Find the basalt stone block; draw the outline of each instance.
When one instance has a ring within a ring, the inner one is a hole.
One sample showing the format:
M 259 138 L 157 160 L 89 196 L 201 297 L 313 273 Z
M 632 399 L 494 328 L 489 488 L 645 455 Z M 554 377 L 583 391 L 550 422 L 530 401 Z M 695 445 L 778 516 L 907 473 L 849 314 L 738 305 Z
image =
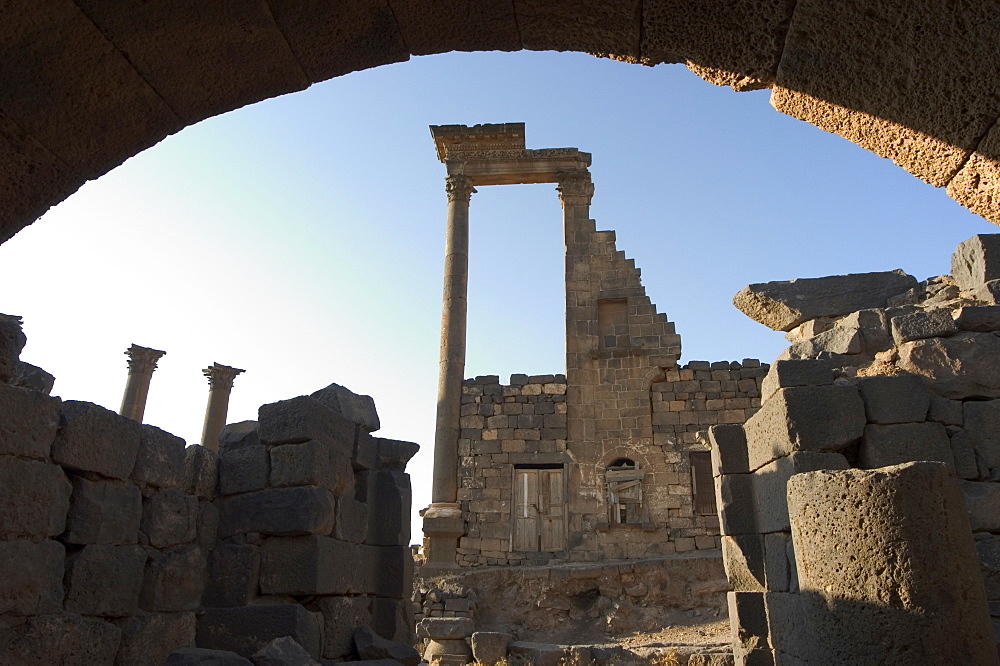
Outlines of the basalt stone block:
M 366 597 L 351 596 L 353 597 L 324 597 L 319 600 L 319 606 L 324 619 L 323 657 L 332 660 L 341 659 L 353 653 L 353 630 L 357 627 L 370 624 L 372 617 L 371 608 L 373 599 Z
M 159 490 L 150 497 L 144 500 L 140 529 L 146 536 L 150 545 L 156 548 L 164 548 L 192 542 L 196 539 L 199 516 L 199 502 L 193 495 L 186 495 L 175 489 Z
M 386 546 L 405 545 L 409 544 L 410 534 L 410 519 L 411 491 L 409 475 L 401 472 L 387 471 L 362 471 L 357 474 L 358 497 L 364 497 L 368 508 L 368 523 L 366 543 L 370 545 Z
M 381 546 L 357 545 L 358 571 L 356 584 L 361 592 L 376 596 L 397 599 L 408 598 L 411 593 L 414 564 L 409 546 Z
M 717 477 L 726 474 L 740 474 L 749 472 L 749 467 L 746 436 L 742 425 L 728 424 L 730 425 L 715 425 L 710 427 L 708 432 L 711 445 L 711 456 L 713 476 Z
M 219 493 L 224 496 L 263 489 L 267 485 L 270 473 L 270 459 L 267 446 L 259 444 L 225 451 L 219 458 Z
M 971 296 L 974 300 L 992 305 L 1000 304 L 1000 279 L 996 280 L 990 280 L 981 285 L 973 290 Z
M 923 421 L 927 415 L 931 400 L 930 395 L 919 377 L 912 375 L 900 375 L 890 376 L 880 375 L 862 378 L 858 384 L 869 423 L 884 424 L 903 423 Z
M 368 505 L 351 497 L 345 496 L 337 498 L 336 516 L 333 535 L 337 539 L 353 543 L 362 543 L 366 541 L 368 530 Z
M 917 282 L 913 277 L 898 270 L 894 271 L 803 279 L 748 285 L 734 296 L 733 304 L 751 318 L 775 330 L 787 331 L 806 321 L 820 317 L 846 315 L 856 311 L 885 307 L 887 300 L 916 286 Z
M 380 423 L 373 399 L 369 396 L 356 394 L 338 384 L 332 384 L 314 393 L 310 397 L 316 400 L 347 420 L 360 426 L 365 432 L 373 432 L 380 429 Z
M 972 450 L 977 457 L 981 459 L 988 469 L 1000 468 L 1000 400 L 988 400 L 986 401 L 966 401 L 963 405 L 963 415 L 964 429 L 952 436 L 952 445 Z
M 140 443 L 140 424 L 101 407 L 89 403 L 74 401 L 64 401 L 60 411 L 60 428 L 51 449 L 54 462 L 69 468 L 98 473 L 106 477 L 125 480 L 129 478 L 134 467 Z
M 218 479 L 218 457 L 215 452 L 201 445 L 193 445 L 185 448 L 184 473 L 182 488 L 187 494 L 192 494 L 201 499 L 213 499 L 216 495 Z
M 758 592 L 731 592 L 727 594 L 729 615 L 734 649 L 742 652 L 769 647 L 768 640 L 768 627 L 764 601 L 764 593 Z
M 228 497 L 219 502 L 220 514 L 219 536 L 224 539 L 238 534 L 253 532 L 269 535 L 292 536 L 313 534 L 324 535 L 332 532 L 335 516 L 335 498 L 327 489 L 315 486 L 305 486 L 293 488 L 275 488 Z
M 253 662 L 231 651 L 200 648 L 181 648 L 171 653 L 167 658 L 164 666 L 253 666 Z
M 20 361 L 16 364 L 14 377 L 10 380 L 10 385 L 39 392 L 49 396 L 54 385 L 55 377 L 43 369 L 39 367 L 23 361 Z
M 926 311 L 920 311 L 909 314 L 897 316 L 891 319 L 893 338 L 897 345 L 914 340 L 936 337 L 944 337 L 956 333 L 958 329 L 949 309 L 943 308 Z
M 1000 398 L 1000 364 L 995 362 L 1000 355 L 1000 338 L 990 333 L 961 332 L 946 338 L 933 338 L 908 342 L 900 345 L 897 366 L 902 370 L 923 377 L 930 391 L 947 398 L 957 399 L 974 398 Z
M 980 471 L 973 440 L 966 431 L 961 430 L 949 436 L 955 467 L 955 474 L 960 479 L 977 480 L 980 476 Z
M 808 451 L 795 451 L 787 456 L 778 459 L 758 469 L 753 475 L 754 496 L 757 529 L 761 533 L 788 532 L 790 528 L 786 491 L 788 481 L 793 475 L 808 471 L 849 469 L 850 465 L 845 457 L 839 453 Z
M 67 543 L 119 545 L 136 544 L 143 511 L 142 497 L 138 488 L 131 482 L 104 480 L 92 481 L 75 475 L 71 480 L 73 489 L 66 525 L 66 531 L 61 538 Z
M 0 454 L 10 454 L 23 457 L 43 459 L 49 456 L 59 423 L 59 411 L 61 402 L 59 398 L 52 398 L 42 393 L 21 388 L 0 384 L 0 445 Z
M 378 440 L 365 431 L 359 431 L 352 450 L 352 464 L 355 470 L 376 470 L 379 466 L 379 461 Z
M 502 632 L 473 632 L 470 642 L 474 657 L 476 661 L 485 664 L 495 664 L 506 657 L 508 647 L 512 639 L 512 635 Z
M 850 445 L 862 435 L 865 424 L 865 408 L 857 389 L 852 386 L 829 385 L 825 386 L 804 386 L 779 389 L 744 426 L 749 446 L 750 469 L 756 469 L 771 461 L 795 451 L 839 451 Z
M 209 557 L 208 580 L 203 597 L 203 606 L 208 607 L 233 607 L 247 605 L 257 591 L 260 566 L 259 546 L 249 544 L 238 545 L 221 542 L 217 545 Z
M 219 440 L 219 451 L 220 455 L 249 446 L 257 445 L 261 443 L 258 433 L 258 425 L 257 421 L 244 421 L 225 425 L 220 433 Z
M 945 425 L 959 426 L 963 426 L 963 409 L 962 402 L 932 395 L 929 410 L 927 416 L 927 420 L 939 422 Z
M 416 444 L 411 442 L 380 438 L 375 438 L 378 449 L 378 469 L 404 472 L 408 461 L 417 453 L 420 447 Z
M 961 481 L 961 487 L 969 515 L 970 525 L 973 532 L 985 532 L 1000 533 L 1000 483 L 987 482 Z
M 392 641 L 380 636 L 368 626 L 361 626 L 355 628 L 352 636 L 355 652 L 359 660 L 390 659 L 405 666 L 417 666 L 421 660 L 421 656 L 412 646 Z
M 716 478 L 716 496 L 722 535 L 757 534 L 756 517 L 754 509 L 753 484 L 753 474 L 727 474 Z
M 69 508 L 72 485 L 59 465 L 35 461 L 24 460 L 11 456 L 0 456 L 0 534 L 6 538 L 23 537 L 35 539 L 42 539 L 59 535 L 64 531 Z
M 957 310 L 954 314 L 954 320 L 959 330 L 967 331 L 984 332 L 1000 331 L 1000 305 L 990 306 L 965 306 Z
M 12 315 L 0 314 L 0 383 L 7 383 L 15 376 L 20 354 L 27 341 L 22 329 L 21 317 Z
M 122 632 L 114 624 L 95 618 L 61 614 L 30 616 L 24 624 L 13 628 L 1 641 L 6 640 L 6 646 L 0 641 L 0 651 L 4 656 L 4 663 L 13 665 L 24 664 L 113 664 L 118 650 Z
M 761 385 L 761 401 L 767 401 L 778 389 L 783 388 L 803 386 L 820 386 L 833 384 L 833 376 L 831 363 L 825 360 L 813 359 L 791 359 L 776 361 L 772 363 Z
M 928 460 L 946 463 L 953 471 L 955 465 L 950 441 L 944 426 L 933 421 L 923 423 L 904 423 L 888 425 L 869 424 L 865 429 L 865 433 L 858 453 L 858 466 L 864 469 L 871 469 L 920 460 Z
M 0 613 L 22 616 L 61 612 L 63 597 L 63 581 L 65 551 L 63 545 L 54 541 L 44 541 L 37 543 L 22 540 L 0 541 L 0 570 L 6 573 L 0 577 Z
M 140 444 L 131 477 L 134 481 L 160 488 L 180 488 L 184 479 L 185 440 L 153 426 L 143 424 L 140 429 Z
M 270 483 L 275 487 L 303 486 L 308 485 L 325 487 L 338 496 L 348 494 L 354 487 L 354 472 L 349 454 L 325 441 L 313 440 L 299 444 L 292 444 L 270 447 L 270 462 L 271 466 Z
M 160 666 L 165 663 L 172 652 L 179 649 L 193 647 L 195 640 L 195 613 L 154 613 L 135 616 L 115 621 L 122 633 L 120 646 L 115 661 L 115 666 Z
M 255 666 L 316 666 L 317 662 L 314 661 L 306 650 L 289 636 L 274 639 L 252 656 Z
M 960 288 L 964 290 L 974 289 L 988 281 L 1000 278 L 1000 234 L 977 234 L 959 243 L 951 257 L 951 274 Z
M 208 553 L 216 546 L 220 514 L 218 507 L 214 503 L 207 501 L 201 501 L 199 504 L 199 509 L 196 540 L 203 553 Z
M 311 440 L 325 440 L 344 447 L 345 453 L 352 449 L 355 438 L 356 425 L 315 399 L 307 396 L 300 397 L 260 406 L 258 414 L 258 434 L 262 442 L 272 445 L 302 443 Z
M 757 534 L 722 536 L 721 540 L 723 559 L 727 578 L 734 591 L 741 592 L 762 592 L 768 590 L 765 577 L 765 566 L 764 536 Z
M 512 663 L 530 664 L 534 666 L 558 666 L 565 661 L 565 652 L 560 645 L 521 641 L 516 641 L 509 644 L 508 649 Z M 432 647 L 428 647 L 429 652 Z M 612 662 L 613 658 L 608 660 Z
M 207 608 L 197 621 L 196 643 L 199 647 L 231 651 L 241 655 L 253 655 L 273 639 L 288 636 L 304 647 L 314 659 L 320 658 L 323 632 L 321 614 L 308 611 L 299 604 L 278 604 L 249 606 L 238 608 Z
M 427 638 L 444 640 L 449 639 L 462 639 L 472 636 L 474 629 L 474 624 L 471 618 L 430 617 L 423 619 L 417 623 L 416 634 L 418 638 Z
M 198 547 L 193 545 L 173 548 L 165 551 L 149 551 L 150 558 L 146 563 L 143 581 L 139 599 L 140 606 L 146 611 L 176 612 L 197 610 L 207 581 L 207 566 L 204 556 Z
M 147 554 L 141 546 L 88 545 L 67 560 L 65 607 L 67 611 L 89 615 L 120 617 L 136 614 Z
M 267 539 L 261 547 L 260 588 L 263 594 L 318 595 L 362 593 L 369 591 L 361 587 L 361 578 L 358 574 L 358 547 L 353 544 L 322 536 L 300 536 L 296 537 L 274 537 Z
M 763 535 L 764 555 L 764 574 L 766 582 L 767 591 L 780 592 L 797 591 L 797 580 L 795 580 L 794 563 L 794 552 L 790 535 L 783 533 L 771 533 Z
M 413 628 L 414 608 L 409 599 L 394 599 L 379 597 L 372 597 L 372 617 L 370 626 L 377 634 L 395 642 L 410 645 L 415 643 Z
M 991 601 L 1000 601 L 1000 536 L 981 532 L 974 535 L 974 541 L 987 599 Z

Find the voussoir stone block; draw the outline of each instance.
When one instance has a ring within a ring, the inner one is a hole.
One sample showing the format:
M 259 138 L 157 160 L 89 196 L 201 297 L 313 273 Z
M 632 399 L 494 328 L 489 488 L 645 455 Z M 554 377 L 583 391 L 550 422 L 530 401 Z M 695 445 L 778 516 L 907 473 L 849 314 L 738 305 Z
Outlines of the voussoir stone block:
M 356 545 L 323 536 L 300 536 L 296 537 L 273 537 L 266 540 L 261 548 L 260 579 L 260 588 L 263 594 L 320 595 L 363 593 L 368 591 L 360 587 L 362 581 L 358 575 L 358 550 Z
M 932 338 L 907 342 L 899 346 L 899 358 L 897 365 L 902 370 L 923 377 L 931 391 L 946 398 L 958 399 L 973 398 L 1000 398 L 1000 365 L 994 361 L 1000 356 L 1000 338 L 989 333 L 960 332 L 947 338 Z
M 252 656 L 273 639 L 288 636 L 304 647 L 315 660 L 320 657 L 323 636 L 322 615 L 308 611 L 300 604 L 278 604 L 274 605 L 257 605 L 234 608 L 207 608 L 197 621 L 196 637 L 197 645 L 204 648 L 231 651 L 244 656 Z
M 360 426 L 365 432 L 373 432 L 380 429 L 380 422 L 374 402 L 370 396 L 356 394 L 342 386 L 334 383 L 314 393 L 310 396 L 347 420 Z
M 138 487 L 129 482 L 106 480 L 92 481 L 75 475 L 72 479 L 73 490 L 66 525 L 66 531 L 62 538 L 66 543 L 120 545 L 137 543 L 142 512 L 142 497 Z
M 180 488 L 184 479 L 185 441 L 157 427 L 143 424 L 140 429 L 140 443 L 131 477 L 134 481 L 160 488 Z
M 885 424 L 923 421 L 927 416 L 931 401 L 930 395 L 926 389 L 922 380 L 918 376 L 904 374 L 892 376 L 880 375 L 862 378 L 858 385 L 865 408 L 867 418 L 870 423 Z
M 287 444 L 270 448 L 270 484 L 275 487 L 283 487 L 311 485 L 324 487 L 339 496 L 349 493 L 354 487 L 354 472 L 351 460 L 351 451 L 346 452 L 326 441 L 313 440 L 297 444 Z
M 977 234 L 959 243 L 951 258 L 951 274 L 960 288 L 964 290 L 974 289 L 988 281 L 1000 278 L 1000 234 Z
M 267 446 L 260 444 L 235 448 L 227 448 L 220 456 L 218 465 L 219 473 L 219 494 L 228 495 L 260 490 L 267 486 L 270 472 L 270 460 Z
M 62 612 L 63 582 L 65 551 L 61 543 L 48 540 L 37 543 L 23 540 L 0 541 L 0 570 L 6 573 L 0 577 L 0 613 L 20 616 Z
M 5 639 L 0 639 L 0 649 L 9 664 L 114 664 L 122 633 L 114 624 L 97 618 L 63 614 L 30 616 L 25 623 L 17 627 Z
M 907 663 L 996 663 L 997 653 L 965 505 L 957 480 L 946 465 L 933 462 L 917 462 L 873 470 L 817 471 L 794 476 L 788 483 L 788 501 L 799 583 L 803 594 L 823 599 L 840 626 L 854 626 L 859 635 L 867 635 L 862 644 L 872 655 L 905 654 Z M 818 647 L 821 654 L 826 647 L 820 634 Z M 872 637 L 870 627 L 878 627 L 877 636 Z
M 945 308 L 935 309 L 936 310 L 921 311 L 895 316 L 891 320 L 893 339 L 897 345 L 914 340 L 936 337 L 944 337 L 956 333 L 959 329 L 949 309 Z
M 48 457 L 59 426 L 59 411 L 61 402 L 59 398 L 52 398 L 43 393 L 26 389 L 0 384 L 0 445 L 0 454 L 8 454 L 31 458 L 43 459 Z
M 826 469 L 848 469 L 850 465 L 845 457 L 839 453 L 808 451 L 794 451 L 788 455 L 773 461 L 757 470 L 753 475 L 753 494 L 757 530 L 761 533 L 789 532 L 789 517 L 786 496 L 786 489 L 789 479 L 794 475 L 803 472 Z
M 21 537 L 38 539 L 56 536 L 64 532 L 72 487 L 61 466 L 37 461 L 23 460 L 12 456 L 0 455 L 0 534 L 6 538 Z
M 955 465 L 951 444 L 943 424 L 932 422 L 904 423 L 885 425 L 870 424 L 866 427 L 858 455 L 858 466 L 867 469 L 890 466 L 912 461 L 925 460 L 943 462 L 953 469 Z
M 69 468 L 98 473 L 106 477 L 124 480 L 129 479 L 134 467 L 140 443 L 140 424 L 97 405 L 75 401 L 64 401 L 60 412 L 61 424 L 52 448 L 52 457 L 55 462 Z
M 120 617 L 136 614 L 147 554 L 141 546 L 88 545 L 67 559 L 65 608 L 69 611 L 89 615 Z
M 196 537 L 200 510 L 197 498 L 191 495 L 186 495 L 175 489 L 167 489 L 158 491 L 143 501 L 142 519 L 140 529 L 146 536 L 150 545 L 156 548 L 163 548 L 193 542 Z
M 856 311 L 885 307 L 889 298 L 915 287 L 917 283 L 915 278 L 898 270 L 894 271 L 791 280 L 748 285 L 734 296 L 733 304 L 752 319 L 775 330 L 788 331 L 806 321 L 825 316 L 847 315 Z
M 171 652 L 183 648 L 193 647 L 195 640 L 195 613 L 153 613 L 134 616 L 114 621 L 122 632 L 120 645 L 114 666 L 161 665 L 166 663 Z
M 820 386 L 833 384 L 834 379 L 830 362 L 826 360 L 814 359 L 791 359 L 787 360 L 778 360 L 772 363 L 761 384 L 761 400 L 766 401 L 780 388 L 804 386 Z
M 289 536 L 315 534 L 324 535 L 332 532 L 335 516 L 335 498 L 327 489 L 315 486 L 304 486 L 292 488 L 274 488 L 228 497 L 219 502 L 220 511 L 219 538 L 226 538 L 242 533 L 255 532 L 263 534 Z
M 717 477 L 726 474 L 740 474 L 750 472 L 749 468 L 746 436 L 742 425 L 734 424 L 713 425 L 708 430 L 711 447 L 711 457 L 713 472 L 713 476 Z
M 744 425 L 748 441 L 750 469 L 756 469 L 773 460 L 797 450 L 816 451 L 837 451 L 847 447 L 861 436 L 865 425 L 865 409 L 857 389 L 852 386 L 829 385 L 825 386 L 802 386 L 779 389 Z
M 344 447 L 345 453 L 352 451 L 355 438 L 356 425 L 314 398 L 307 396 L 302 396 L 288 400 L 262 405 L 258 412 L 258 435 L 263 443 L 273 445 L 301 443 L 311 440 L 326 440 Z
M 139 601 L 140 606 L 147 611 L 169 612 L 192 611 L 198 609 L 207 582 L 207 565 L 201 550 L 196 546 L 190 545 L 178 547 L 163 551 L 151 551 L 149 559 L 146 563 Z

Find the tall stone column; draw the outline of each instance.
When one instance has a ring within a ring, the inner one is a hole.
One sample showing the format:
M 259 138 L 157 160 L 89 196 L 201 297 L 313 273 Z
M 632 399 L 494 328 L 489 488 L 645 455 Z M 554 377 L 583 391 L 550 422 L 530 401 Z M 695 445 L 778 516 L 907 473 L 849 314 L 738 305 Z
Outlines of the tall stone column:
M 438 396 L 434 449 L 432 503 L 424 512 L 423 528 L 428 543 L 426 568 L 456 568 L 457 540 L 464 532 L 460 506 L 457 501 L 458 475 L 458 442 L 460 430 L 460 414 L 466 350 L 469 220 L 470 195 L 475 192 L 470 178 L 463 175 L 449 175 L 446 180 L 446 190 L 449 202 L 447 223 Z
M 230 395 L 236 375 L 246 372 L 244 370 L 215 363 L 208 368 L 204 369 L 203 373 L 209 380 L 210 389 L 201 442 L 202 446 L 217 452 L 219 436 L 226 423 Z
M 164 351 L 147 348 L 132 344 L 125 354 L 128 358 L 128 378 L 120 411 L 121 415 L 137 421 L 142 422 L 152 374 L 157 366 L 157 362 L 165 353 Z

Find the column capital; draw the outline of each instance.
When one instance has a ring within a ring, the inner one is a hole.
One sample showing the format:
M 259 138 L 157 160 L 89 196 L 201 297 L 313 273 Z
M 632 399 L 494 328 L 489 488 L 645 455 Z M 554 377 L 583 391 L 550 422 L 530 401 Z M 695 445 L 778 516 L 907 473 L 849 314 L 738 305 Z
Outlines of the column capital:
M 236 376 L 246 371 L 245 370 L 223 365 L 214 362 L 213 365 L 203 370 L 203 374 L 209 379 L 210 390 L 222 389 L 229 390 L 232 388 Z
M 594 186 L 591 181 L 591 175 L 587 169 L 568 171 L 560 171 L 557 176 L 557 189 L 560 199 L 564 204 L 579 205 L 590 205 L 594 190 Z
M 471 178 L 461 174 L 451 174 L 446 177 L 446 182 L 445 187 L 449 202 L 460 200 L 467 202 L 471 199 L 471 194 L 477 192 L 473 186 Z
M 150 374 L 157 368 L 157 362 L 166 352 L 133 344 L 124 353 L 129 358 L 127 362 L 130 374 L 134 373 L 143 374 Z

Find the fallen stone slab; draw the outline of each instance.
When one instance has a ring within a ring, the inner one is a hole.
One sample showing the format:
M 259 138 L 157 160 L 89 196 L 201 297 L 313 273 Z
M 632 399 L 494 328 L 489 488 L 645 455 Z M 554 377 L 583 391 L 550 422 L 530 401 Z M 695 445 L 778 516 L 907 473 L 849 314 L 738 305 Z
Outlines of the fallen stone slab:
M 787 331 L 809 320 L 821 317 L 845 315 L 861 310 L 885 307 L 887 300 L 916 286 L 917 282 L 915 278 L 898 270 L 894 271 L 791 280 L 748 285 L 734 296 L 733 304 L 748 316 L 774 330 Z
M 417 666 L 421 660 L 421 655 L 412 646 L 388 640 L 380 636 L 367 626 L 355 627 L 353 634 L 353 640 L 355 652 L 359 660 L 368 660 L 391 659 L 405 666 Z
M 981 285 L 973 290 L 971 295 L 974 300 L 991 305 L 995 305 L 1000 304 L 1000 279 L 996 280 L 990 280 Z
M 312 659 L 308 652 L 291 637 L 286 636 L 274 639 L 253 655 L 252 660 L 256 666 L 319 666 L 319 662 Z
M 60 399 L 49 397 L 42 393 L 21 388 L 0 384 L 0 413 L 3 417 L 0 421 L 0 454 L 10 454 L 28 458 L 43 459 L 48 457 L 59 426 Z
M 342 386 L 334 383 L 315 392 L 310 396 L 347 420 L 358 425 L 365 431 L 370 433 L 380 429 L 380 422 L 374 402 L 371 396 L 356 394 Z
M 200 648 L 183 648 L 173 651 L 167 658 L 164 666 L 253 666 L 253 662 L 231 651 Z
M 447 639 L 463 639 L 471 636 L 474 629 L 474 624 L 471 618 L 430 617 L 423 619 L 417 623 L 416 634 L 418 638 Z
M 933 338 L 903 343 L 899 348 L 897 366 L 902 370 L 922 377 L 930 391 L 947 398 L 959 399 L 974 398 L 1000 398 L 1000 363 L 995 362 L 1000 356 L 1000 338 L 990 333 L 960 332 L 947 338 Z
M 59 431 L 52 445 L 52 458 L 54 462 L 69 468 L 97 473 L 105 477 L 128 480 L 134 467 L 140 443 L 140 424 L 97 405 L 76 401 L 64 401 L 61 406 Z
M 514 641 L 508 647 L 508 652 L 515 662 L 531 664 L 535 666 L 559 666 L 565 656 L 565 651 L 560 645 L 539 643 L 523 641 Z
M 977 234 L 959 243 L 951 257 L 951 273 L 957 285 L 963 290 L 975 289 L 986 282 L 1000 278 L 1000 234 Z

